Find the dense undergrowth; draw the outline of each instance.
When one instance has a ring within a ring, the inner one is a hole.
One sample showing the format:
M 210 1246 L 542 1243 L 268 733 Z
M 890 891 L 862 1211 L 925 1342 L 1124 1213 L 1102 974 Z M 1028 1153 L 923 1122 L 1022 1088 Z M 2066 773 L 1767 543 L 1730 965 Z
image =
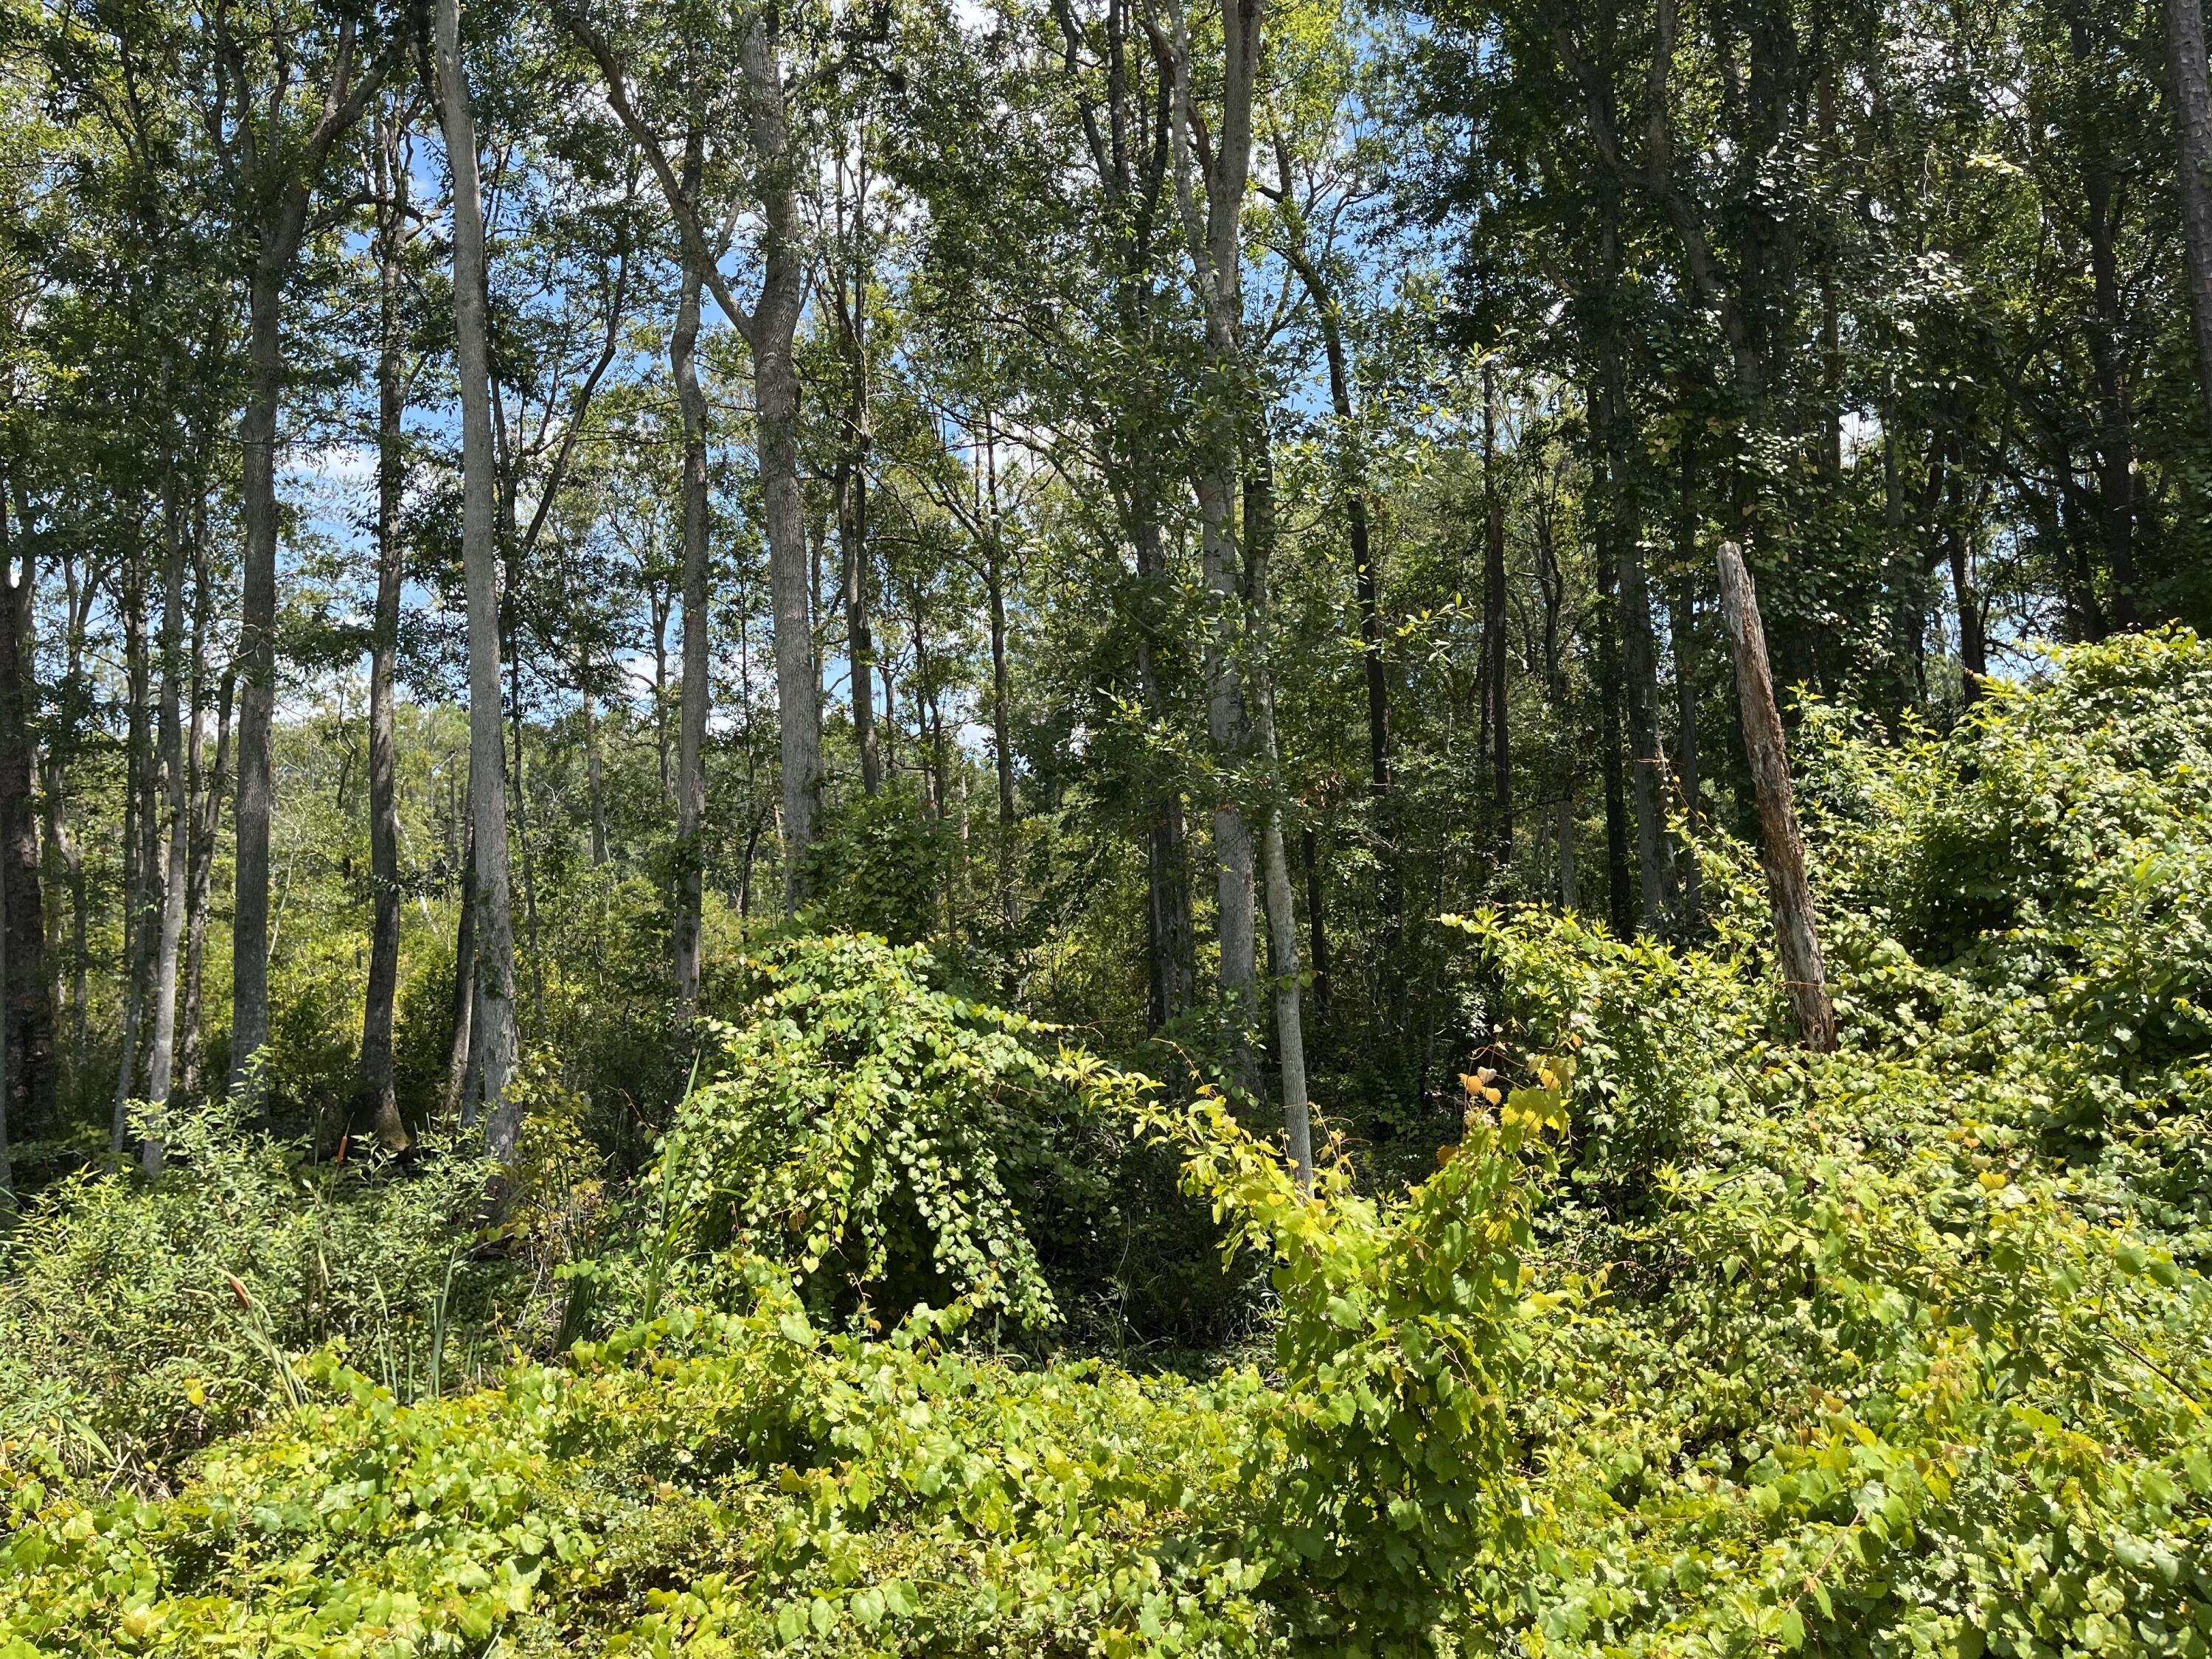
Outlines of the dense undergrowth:
M 933 987 L 924 956 L 850 936 L 762 951 L 746 1010 L 676 1116 L 650 1180 L 610 1198 L 541 1101 L 532 1195 L 499 1239 L 470 1234 L 474 1169 L 450 1154 L 399 1175 L 311 1167 L 225 1123 L 208 1123 L 158 1187 L 76 1182 L 14 1234 L 0 1304 L 0 1652 L 1000 1653 L 2179 1654 L 2212 1646 L 2212 1201 L 2206 1070 L 2212 1062 L 2212 651 L 2184 635 L 2071 651 L 2036 689 L 1997 690 L 1955 732 L 1880 740 L 1816 712 L 1802 744 L 1807 812 L 1844 1042 L 1828 1057 L 1790 1046 L 1749 864 L 1723 844 L 1705 860 L 1708 926 L 1694 941 L 1620 943 L 1579 918 L 1521 909 L 1454 919 L 1469 1005 L 1499 1034 L 1434 1175 L 1412 1189 L 1367 1190 L 1340 1154 L 1310 1201 L 1219 1098 L 1181 1104 L 1035 1024 Z M 1234 1364 L 1142 1375 L 1080 1352 L 1133 1166 L 1168 1155 L 1237 1259 L 1271 1267 L 1251 1305 L 1268 1343 Z

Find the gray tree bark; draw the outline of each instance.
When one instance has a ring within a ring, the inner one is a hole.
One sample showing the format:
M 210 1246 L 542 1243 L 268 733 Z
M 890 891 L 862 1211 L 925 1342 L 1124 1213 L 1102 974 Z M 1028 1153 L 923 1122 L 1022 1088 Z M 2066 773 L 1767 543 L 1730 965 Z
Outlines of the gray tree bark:
M 304 237 L 312 197 L 334 145 L 356 124 L 394 58 L 392 47 L 357 76 L 354 25 L 347 23 L 336 43 L 316 124 L 300 143 L 282 143 L 272 135 L 249 153 L 264 216 L 255 228 L 254 258 L 248 282 L 249 396 L 241 424 L 241 502 L 245 532 L 242 566 L 240 717 L 234 871 L 232 1088 L 248 1084 L 268 1031 L 269 842 L 273 798 L 271 746 L 276 664 L 276 559 L 279 525 L 276 486 L 276 450 L 284 365 L 281 336 L 283 290 Z
M 199 777 L 202 714 L 195 699 L 191 750 L 198 811 L 191 844 L 186 905 L 186 933 L 181 997 L 179 1073 L 181 1090 L 189 1098 L 201 1093 L 204 1060 L 203 986 L 213 863 L 229 764 L 236 682 L 234 669 L 226 669 L 220 684 L 215 748 L 203 782 Z M 204 565 L 198 578 L 202 588 L 202 613 L 207 609 L 209 577 Z
M 1253 94 L 1259 55 L 1261 0 L 1222 0 L 1224 71 L 1220 121 L 1204 170 L 1202 207 L 1194 184 L 1198 143 L 1190 40 L 1179 0 L 1174 7 L 1172 110 L 1177 199 L 1193 262 L 1194 286 L 1204 312 L 1212 379 L 1197 422 L 1194 483 L 1200 512 L 1202 566 L 1215 611 L 1206 644 L 1209 737 L 1222 777 L 1213 812 L 1221 988 L 1238 1081 L 1255 1089 L 1258 1072 L 1251 1045 L 1256 966 L 1254 860 L 1250 830 L 1237 796 L 1249 738 L 1240 664 L 1246 636 L 1237 507 L 1247 430 L 1254 425 L 1242 337 L 1240 225 L 1253 144 Z
M 771 11 L 756 12 L 740 43 L 739 64 L 745 82 L 750 144 L 764 222 L 763 285 L 750 326 L 758 427 L 758 457 L 769 556 L 781 770 L 787 912 L 794 912 L 808 896 L 808 866 L 820 780 L 819 680 L 812 649 L 810 564 L 798 467 L 797 432 L 800 390 L 793 358 L 793 339 L 804 299 L 805 257 L 799 203 L 799 167 L 787 125 L 781 65 Z
M 1189 1011 L 1195 995 L 1194 929 L 1187 834 L 1182 793 L 1172 780 L 1152 779 L 1146 816 L 1148 988 L 1148 1029 L 1154 1031 Z M 1141 702 L 1149 719 L 1163 718 L 1166 701 L 1156 664 L 1155 646 L 1166 605 L 1167 571 L 1158 508 L 1149 479 L 1140 473 L 1131 483 L 1127 512 L 1138 578 L 1135 659 Z
M 178 971 L 185 925 L 189 872 L 191 817 L 183 750 L 182 700 L 189 668 L 184 659 L 186 576 L 184 538 L 172 531 L 165 548 L 157 748 L 161 771 L 164 851 L 157 932 L 151 955 L 152 1030 L 148 1066 L 147 1099 L 155 1109 L 165 1110 L 172 1100 L 178 1001 Z M 149 1176 L 159 1172 L 166 1152 L 159 1133 L 148 1135 L 140 1150 L 142 1169 Z
M 1301 1191 L 1310 1193 L 1314 1180 L 1309 1088 L 1305 1066 L 1298 934 L 1285 853 L 1284 826 L 1284 790 L 1277 737 L 1270 661 L 1268 576 L 1275 536 L 1272 463 L 1263 433 L 1246 493 L 1245 533 L 1250 623 L 1250 678 L 1257 742 L 1267 792 L 1261 847 L 1280 1079 L 1287 1146 Z
M 374 164 L 378 189 L 376 245 L 380 283 L 377 565 L 378 580 L 373 629 L 368 711 L 368 825 L 371 856 L 372 920 L 355 1113 L 368 1117 L 382 1147 L 391 1153 L 404 1150 L 410 1139 L 398 1112 L 392 1079 L 394 1006 L 398 979 L 400 907 L 396 774 L 395 663 L 404 562 L 399 520 L 404 484 L 402 297 L 408 182 L 395 111 L 380 111 L 374 137 Z
M 556 7 L 558 20 L 592 56 L 605 83 L 611 105 L 655 173 L 689 255 L 721 310 L 752 349 L 759 474 L 769 560 L 778 697 L 787 913 L 795 912 L 806 896 L 806 873 L 820 780 L 819 676 L 812 647 L 811 558 L 797 465 L 797 426 L 800 392 L 792 343 L 805 298 L 806 264 L 799 195 L 799 169 L 787 122 L 774 10 L 752 12 L 738 49 L 753 183 L 763 213 L 763 284 L 755 307 L 749 310 L 738 301 L 714 264 L 706 232 L 653 129 L 631 101 L 629 80 L 611 44 L 569 0 Z
M 231 1089 L 251 1089 L 255 1060 L 267 1040 L 268 1022 L 270 829 L 273 802 L 271 751 L 275 668 L 276 570 L 278 515 L 275 481 L 275 447 L 283 368 L 280 332 L 283 281 L 293 250 L 266 235 L 249 287 L 248 352 L 252 390 L 241 423 L 241 501 L 245 531 L 242 574 L 237 774 L 234 817 Z
M 2180 153 L 2178 182 L 2201 392 L 2205 401 L 2209 432 L 2212 430 L 2212 76 L 2208 76 L 2207 43 L 2202 0 L 2164 0 L 2170 82 Z
M 702 835 L 706 802 L 703 756 L 708 701 L 708 574 L 709 514 L 705 401 L 696 372 L 696 349 L 701 322 L 702 272 L 691 247 L 684 251 L 671 358 L 683 433 L 680 515 L 683 545 L 682 646 L 678 771 L 677 888 L 672 941 L 678 1022 L 687 1025 L 696 1015 L 700 994 L 703 889 Z M 703 159 L 703 138 L 695 128 L 687 143 L 683 174 L 687 199 L 696 200 Z
M 1493 860 L 1501 874 L 1510 868 L 1513 842 L 1507 622 L 1507 576 L 1504 552 L 1504 505 L 1496 478 L 1495 429 L 1497 398 L 1494 366 L 1486 361 L 1483 367 L 1483 483 L 1486 513 L 1484 574 L 1484 682 L 1481 690 L 1486 726 L 1491 738 Z
M 486 1106 L 485 1145 L 490 1156 L 502 1166 L 513 1163 L 520 1137 L 520 1105 L 507 1091 L 518 1056 L 501 678 L 501 659 L 495 513 L 496 466 L 490 411 L 486 260 L 475 131 L 460 52 L 458 0 L 435 0 L 434 72 L 453 183 L 453 291 L 463 434 L 463 552 L 466 591 L 470 694 L 471 822 L 476 875 L 476 994 L 471 1048 Z
M 52 1121 L 56 1089 L 52 997 L 47 975 L 38 817 L 33 807 L 31 718 L 36 708 L 35 637 L 33 629 L 37 575 L 36 550 L 28 518 L 18 517 L 14 535 L 9 534 L 9 490 L 0 487 L 0 1211 L 11 1207 L 15 1200 L 7 1138 L 11 1121 L 18 1131 Z M 20 489 L 12 494 L 19 507 L 27 497 Z
M 147 597 L 144 576 L 135 553 L 127 555 L 119 601 L 123 615 L 128 708 L 124 838 L 122 970 L 123 1011 L 119 1060 L 111 1116 L 110 1152 L 119 1163 L 129 1144 L 130 1106 L 137 1094 L 152 953 L 149 935 L 156 923 L 155 849 L 158 843 L 154 807 L 155 762 L 149 727 L 151 672 L 146 635 Z
M 832 283 L 838 331 L 848 383 L 844 437 L 846 452 L 839 459 L 836 477 L 836 504 L 842 557 L 841 586 L 847 626 L 847 653 L 851 710 L 865 794 L 873 798 L 880 790 L 881 764 L 874 715 L 875 650 L 868 614 L 868 476 L 872 453 L 866 295 L 872 270 L 866 240 L 868 180 L 865 143 L 852 168 L 854 192 L 850 257 Z M 841 158 L 838 210 L 842 231 L 846 167 Z
M 1604 398 L 1604 418 L 1613 484 L 1612 513 L 1617 601 L 1626 705 L 1642 931 L 1657 932 L 1674 903 L 1674 863 L 1668 841 L 1665 805 L 1667 765 L 1660 729 L 1656 653 L 1647 574 L 1641 544 L 1642 518 L 1632 489 L 1633 471 L 1629 454 L 1629 416 L 1617 365 L 1609 368 Z

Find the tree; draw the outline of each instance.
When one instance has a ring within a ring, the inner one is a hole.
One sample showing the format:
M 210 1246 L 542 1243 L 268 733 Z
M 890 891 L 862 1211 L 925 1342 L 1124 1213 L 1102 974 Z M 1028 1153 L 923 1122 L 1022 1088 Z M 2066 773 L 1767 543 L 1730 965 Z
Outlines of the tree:
M 284 292 L 334 150 L 356 125 L 401 51 L 396 36 L 374 57 L 364 56 L 377 43 L 352 16 L 332 17 L 303 8 L 271 18 L 252 33 L 247 15 L 224 8 L 215 14 L 211 48 L 217 70 L 207 116 L 210 128 L 228 136 L 217 149 L 250 253 L 248 339 L 252 386 L 241 430 L 245 545 L 240 662 L 243 672 L 238 736 L 232 1057 L 233 1086 L 250 1085 L 254 1059 L 268 1038 L 270 827 L 272 807 L 271 729 L 276 698 L 278 509 L 276 484 L 280 405 L 286 376 L 282 326 Z
M 2212 428 L 2212 77 L 2208 77 L 2206 36 L 2201 0 L 2164 0 L 2167 63 L 2179 158 L 2178 184 L 2199 380 L 2206 404 L 2208 430 Z
M 734 47 L 739 98 L 730 119 L 747 158 L 750 185 L 759 207 L 761 282 L 752 307 L 740 302 L 720 270 L 720 247 L 707 228 L 712 221 L 684 188 L 656 131 L 633 95 L 634 77 L 612 42 L 575 5 L 562 4 L 560 21 L 593 59 L 606 85 L 609 101 L 659 183 L 684 252 L 749 349 L 752 362 L 759 473 L 769 559 L 781 761 L 786 908 L 793 911 L 806 896 L 806 865 L 821 771 L 818 680 L 812 652 L 811 579 L 797 449 L 799 386 L 793 362 L 793 341 L 804 301 L 805 264 L 799 208 L 801 155 L 788 117 L 778 14 L 771 9 L 748 12 L 739 20 Z
M 470 732 L 470 829 L 474 870 L 474 999 L 471 1022 L 473 1069 L 485 1108 L 485 1146 L 498 1164 L 512 1164 L 519 1144 L 520 1104 L 507 1091 L 519 1057 L 501 675 L 501 651 L 496 528 L 496 462 L 493 441 L 488 321 L 488 286 L 476 135 L 461 51 L 458 0 L 436 0 L 433 20 L 434 85 L 453 187 L 453 276 L 457 365 L 462 408 L 463 477 L 463 554 L 466 592 Z

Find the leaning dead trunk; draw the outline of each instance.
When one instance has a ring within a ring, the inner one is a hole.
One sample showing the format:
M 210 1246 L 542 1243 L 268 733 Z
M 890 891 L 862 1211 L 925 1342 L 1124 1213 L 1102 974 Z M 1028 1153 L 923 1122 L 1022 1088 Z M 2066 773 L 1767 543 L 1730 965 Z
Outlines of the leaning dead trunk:
M 495 518 L 496 476 L 489 398 L 485 248 L 475 132 L 459 52 L 459 0 L 435 0 L 434 70 L 440 112 L 453 178 L 453 297 L 463 431 L 463 553 L 466 592 L 470 698 L 471 819 L 476 874 L 476 992 L 472 1051 L 487 1111 L 486 1150 L 501 1165 L 513 1163 L 519 1139 L 520 1108 L 507 1092 L 518 1051 L 501 681 L 501 659 Z
M 1833 1051 L 1837 1040 L 1835 1017 L 1827 989 L 1805 867 L 1804 848 L 1796 817 L 1784 732 L 1776 702 L 1755 589 L 1736 544 L 1724 541 L 1717 555 L 1723 611 L 1734 654 L 1742 727 L 1760 826 L 1760 854 L 1773 911 L 1778 957 L 1797 1029 L 1805 1046 L 1817 1052 Z

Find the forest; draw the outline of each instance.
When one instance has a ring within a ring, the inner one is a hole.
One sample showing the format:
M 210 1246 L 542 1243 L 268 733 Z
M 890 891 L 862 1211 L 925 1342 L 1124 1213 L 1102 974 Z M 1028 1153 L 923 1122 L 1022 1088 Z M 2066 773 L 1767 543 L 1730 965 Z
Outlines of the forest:
M 5 0 L 0 5 L 0 1659 L 141 1654 L 1636 1659 L 2212 1659 L 2212 92 L 2203 0 Z

